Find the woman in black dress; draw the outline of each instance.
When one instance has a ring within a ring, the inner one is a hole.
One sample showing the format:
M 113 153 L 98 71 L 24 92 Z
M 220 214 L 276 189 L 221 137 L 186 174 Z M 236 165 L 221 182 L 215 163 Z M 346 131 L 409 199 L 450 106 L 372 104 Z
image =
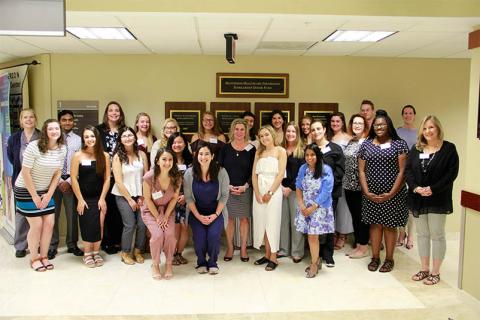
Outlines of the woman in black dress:
M 81 136 L 82 140 L 82 149 L 76 153 L 72 159 L 71 168 L 72 188 L 77 200 L 77 211 L 79 215 L 80 228 L 84 246 L 84 254 L 83 261 L 87 267 L 103 266 L 103 259 L 99 253 L 102 236 L 101 214 L 105 216 L 107 209 L 107 205 L 105 200 L 110 184 L 110 166 L 109 155 L 104 152 L 99 133 L 95 127 L 88 125 L 83 131 Z

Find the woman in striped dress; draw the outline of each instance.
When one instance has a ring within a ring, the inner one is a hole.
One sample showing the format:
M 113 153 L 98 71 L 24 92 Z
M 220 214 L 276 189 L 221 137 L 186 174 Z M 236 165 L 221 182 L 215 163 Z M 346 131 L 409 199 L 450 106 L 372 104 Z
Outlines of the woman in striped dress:
M 15 183 L 14 191 L 17 208 L 17 212 L 26 217 L 30 227 L 27 237 L 28 245 L 30 252 L 31 267 L 36 271 L 44 271 L 53 269 L 53 265 L 49 262 L 47 255 L 53 231 L 54 221 L 55 202 L 52 196 L 57 186 L 64 163 L 67 151 L 66 147 L 63 143 L 63 137 L 58 120 L 50 119 L 45 121 L 42 128 L 39 140 L 34 141 L 29 144 L 26 149 L 23 156 L 22 169 Z

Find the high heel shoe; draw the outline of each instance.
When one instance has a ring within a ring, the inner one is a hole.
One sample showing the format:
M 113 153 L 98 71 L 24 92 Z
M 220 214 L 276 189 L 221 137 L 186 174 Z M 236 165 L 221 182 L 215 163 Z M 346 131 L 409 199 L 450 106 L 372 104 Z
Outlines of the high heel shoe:
M 162 276 L 161 277 L 160 269 L 159 265 L 152 264 L 151 267 L 152 274 L 152 278 L 155 280 L 161 280 Z

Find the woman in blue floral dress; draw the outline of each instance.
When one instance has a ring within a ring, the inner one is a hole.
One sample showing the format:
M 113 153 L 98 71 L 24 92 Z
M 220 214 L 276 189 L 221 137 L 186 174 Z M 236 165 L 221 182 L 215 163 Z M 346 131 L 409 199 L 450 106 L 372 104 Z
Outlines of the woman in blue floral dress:
M 311 264 L 306 270 L 306 277 L 311 278 L 315 277 L 321 264 L 319 256 L 319 235 L 334 233 L 334 217 L 332 205 L 332 192 L 334 180 L 332 170 L 329 166 L 323 163 L 323 157 L 320 148 L 314 143 L 308 145 L 305 150 L 305 161 L 307 162 L 300 167 L 296 182 L 296 194 L 298 205 L 295 221 L 296 230 L 308 235 L 308 239 L 311 255 Z

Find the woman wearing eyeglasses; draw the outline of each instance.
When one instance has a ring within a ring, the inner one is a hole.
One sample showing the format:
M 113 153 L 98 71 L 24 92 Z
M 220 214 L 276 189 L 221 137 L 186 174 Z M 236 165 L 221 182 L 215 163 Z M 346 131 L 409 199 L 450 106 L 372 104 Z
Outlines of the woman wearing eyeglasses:
M 395 266 L 393 258 L 396 240 L 396 228 L 407 224 L 408 212 L 406 205 L 406 190 L 404 178 L 404 172 L 408 151 L 407 143 L 399 137 L 388 114 L 382 110 L 378 110 L 369 133 L 369 138 L 361 145 L 359 153 L 359 178 L 363 193 L 362 206 L 362 221 L 370 226 L 370 237 L 372 248 L 372 259 L 368 266 L 369 271 L 376 271 L 380 265 L 380 249 L 382 237 L 384 236 L 386 247 L 386 258 L 379 272 L 391 272 Z
M 153 144 L 151 149 L 151 153 L 149 154 L 149 158 L 151 166 L 153 167 L 155 159 L 157 153 L 160 148 L 165 148 L 167 145 L 169 137 L 174 133 L 179 132 L 180 128 L 177 121 L 173 118 L 166 118 L 163 124 L 162 129 L 162 133 L 161 138 L 156 141 Z
M 198 149 L 198 145 L 199 141 L 204 141 L 210 144 L 212 147 L 214 154 L 215 161 L 217 161 L 219 154 L 219 152 L 225 144 L 226 140 L 225 136 L 221 132 L 220 130 L 214 114 L 209 111 L 205 111 L 201 117 L 202 121 L 201 126 L 199 132 L 193 135 L 191 141 L 191 147 L 192 151 L 196 151 Z

